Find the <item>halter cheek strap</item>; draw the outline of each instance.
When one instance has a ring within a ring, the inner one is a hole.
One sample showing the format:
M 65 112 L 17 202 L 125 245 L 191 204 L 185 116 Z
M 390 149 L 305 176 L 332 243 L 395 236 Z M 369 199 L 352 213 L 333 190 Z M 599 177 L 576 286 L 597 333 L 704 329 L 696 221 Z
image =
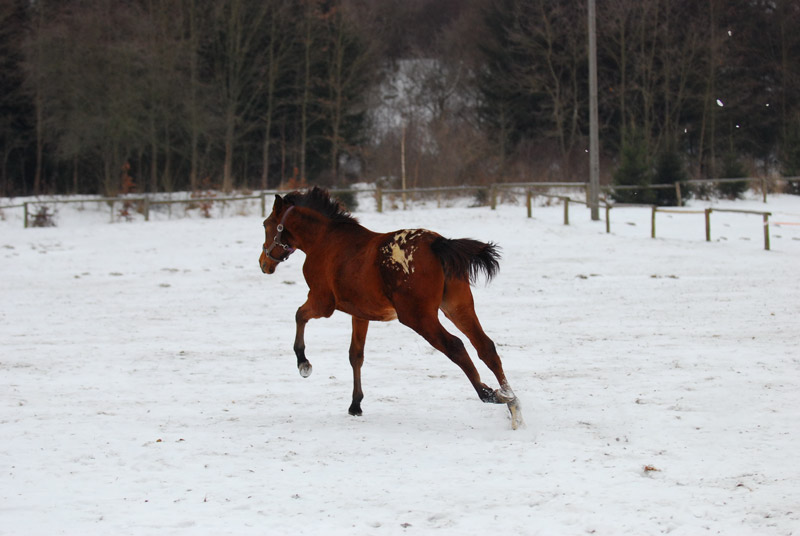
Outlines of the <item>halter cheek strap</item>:
M 269 247 L 264 246 L 263 250 L 265 255 L 274 262 L 282 262 L 288 259 L 291 254 L 295 251 L 295 248 L 286 243 L 282 242 L 282 234 L 285 228 L 284 224 L 289 213 L 293 210 L 294 206 L 290 206 L 286 211 L 276 229 L 277 231 L 272 243 Z M 284 257 L 275 257 L 271 255 L 271 251 L 277 246 L 281 246 L 286 253 Z

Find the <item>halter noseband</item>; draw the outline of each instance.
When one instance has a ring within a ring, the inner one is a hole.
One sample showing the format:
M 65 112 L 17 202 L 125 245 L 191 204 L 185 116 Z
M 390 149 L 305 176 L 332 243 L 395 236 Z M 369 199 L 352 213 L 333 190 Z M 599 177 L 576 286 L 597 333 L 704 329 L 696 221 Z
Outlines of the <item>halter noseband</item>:
M 277 233 L 273 239 L 272 244 L 268 247 L 264 246 L 263 251 L 266 256 L 273 261 L 279 263 L 288 259 L 291 254 L 295 251 L 295 248 L 290 246 L 290 245 L 281 241 L 282 237 L 281 236 L 285 228 L 284 223 L 289 213 L 293 210 L 294 206 L 292 204 L 286 211 L 276 229 Z M 280 258 L 275 257 L 271 255 L 271 251 L 277 246 L 282 247 L 286 253 L 286 255 Z

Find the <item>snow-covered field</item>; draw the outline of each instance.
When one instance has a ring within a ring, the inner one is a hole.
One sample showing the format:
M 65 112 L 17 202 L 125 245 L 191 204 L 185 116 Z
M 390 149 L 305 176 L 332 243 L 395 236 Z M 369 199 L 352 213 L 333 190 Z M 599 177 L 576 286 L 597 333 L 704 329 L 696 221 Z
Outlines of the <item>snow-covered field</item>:
M 22 229 L 19 209 L 3 210 L 0 237 L 0 535 L 167 534 L 443 534 L 720 534 L 731 535 L 798 534 L 800 525 L 800 225 L 771 225 L 772 251 L 764 251 L 760 216 L 714 213 L 711 243 L 705 242 L 702 215 L 658 215 L 658 239 L 649 238 L 649 210 L 615 208 L 611 235 L 582 208 L 573 208 L 570 227 L 561 225 L 562 207 L 537 207 L 527 220 L 524 207 L 413 209 L 380 214 L 366 201 L 358 219 L 375 231 L 424 226 L 448 236 L 497 241 L 504 255 L 498 279 L 474 289 L 480 320 L 499 348 L 511 384 L 523 402 L 527 429 L 511 431 L 505 406 L 482 405 L 460 370 L 403 325 L 372 323 L 367 341 L 362 418 L 347 415 L 352 385 L 348 358 L 350 318 L 342 314 L 310 322 L 305 337 L 314 372 L 307 380 L 298 374 L 292 349 L 295 310 L 306 298 L 300 251 L 271 276 L 262 275 L 256 263 L 264 237 L 256 204 L 213 219 L 188 218 L 108 224 L 108 207 L 61 206 L 56 228 Z M 772 222 L 800 223 L 800 197 L 772 196 L 767 206 L 756 200 L 733 203 L 732 207 L 773 210 Z M 484 381 L 494 383 L 489 371 L 479 362 Z

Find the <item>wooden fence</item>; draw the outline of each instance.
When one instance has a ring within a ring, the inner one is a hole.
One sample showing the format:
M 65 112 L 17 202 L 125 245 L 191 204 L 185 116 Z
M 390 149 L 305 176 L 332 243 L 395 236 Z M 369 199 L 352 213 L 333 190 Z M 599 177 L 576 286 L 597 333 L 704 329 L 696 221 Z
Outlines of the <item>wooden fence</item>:
M 511 183 L 513 184 L 492 185 L 488 187 L 472 187 L 430 188 L 407 190 L 390 189 L 386 190 L 376 189 L 376 197 L 378 212 L 383 212 L 383 203 L 382 199 L 384 194 L 403 194 L 403 206 L 407 207 L 407 195 L 415 193 L 433 193 L 439 195 L 445 192 L 460 191 L 489 190 L 489 207 L 495 210 L 497 203 L 498 191 L 523 188 L 526 200 L 525 204 L 528 219 L 532 217 L 533 209 L 533 200 L 536 196 L 560 200 L 563 204 L 563 225 L 570 225 L 570 206 L 576 204 L 589 206 L 589 202 L 585 199 L 575 199 L 567 195 L 549 194 L 538 190 L 545 188 L 576 188 L 588 190 L 588 184 L 578 183 Z M 734 209 L 707 208 L 702 210 L 683 210 L 679 208 L 663 207 L 644 204 L 619 204 L 609 203 L 607 199 L 603 199 L 599 202 L 605 209 L 606 232 L 611 233 L 611 220 L 610 215 L 612 208 L 647 208 L 651 210 L 651 237 L 656 238 L 656 213 L 689 214 L 705 214 L 706 241 L 711 241 L 711 213 L 718 212 L 761 215 L 763 219 L 764 235 L 764 250 L 770 250 L 769 224 L 770 212 Z M 661 188 L 675 188 L 679 201 L 681 197 L 680 184 L 673 185 L 655 185 Z M 762 182 L 763 200 L 767 202 L 766 188 Z M 740 180 L 741 179 L 723 179 L 716 182 Z M 440 205 L 440 198 L 437 197 L 437 205 Z
M 703 210 L 684 210 L 652 206 L 651 229 L 651 233 L 652 239 L 656 237 L 656 213 L 685 214 L 704 214 L 705 218 L 705 231 L 706 241 L 711 241 L 711 214 L 714 212 L 731 213 L 761 215 L 763 219 L 764 237 L 764 250 L 770 250 L 769 223 L 769 218 L 772 214 L 770 212 L 749 210 L 735 209 L 707 208 Z
M 490 209 L 496 209 L 500 193 L 506 191 L 516 191 L 525 195 L 527 217 L 532 217 L 534 197 L 542 197 L 558 200 L 563 203 L 564 224 L 569 225 L 569 206 L 576 204 L 588 206 L 588 183 L 564 182 L 537 182 L 533 183 L 501 183 L 482 186 L 472 185 L 449 187 L 394 189 L 377 187 L 373 190 L 331 189 L 332 194 L 354 194 L 374 192 L 378 212 L 384 212 L 384 197 L 400 195 L 403 208 L 407 208 L 409 196 L 422 195 L 436 195 L 437 206 L 441 206 L 442 195 L 450 193 L 462 194 L 481 191 L 485 192 Z M 145 195 L 135 196 L 27 201 L 20 204 L 0 206 L 0 209 L 22 208 L 24 228 L 29 227 L 31 207 L 73 203 L 105 203 L 109 206 L 111 222 L 114 220 L 115 208 L 118 204 L 138 204 L 145 221 L 149 221 L 151 207 L 160 205 L 213 203 L 218 202 L 237 202 L 249 200 L 260 200 L 261 217 L 266 217 L 267 205 L 267 196 L 286 192 L 277 190 L 265 190 L 253 195 L 220 197 L 199 197 L 179 199 L 160 199 Z M 611 232 L 611 209 L 616 208 L 642 207 L 651 209 L 651 237 L 656 238 L 656 213 L 687 214 L 705 214 L 706 230 L 706 240 L 711 241 L 711 213 L 722 212 L 761 215 L 763 219 L 765 249 L 770 250 L 769 229 L 770 212 L 747 210 L 710 208 L 702 210 L 684 210 L 677 207 L 662 207 L 646 205 L 611 203 L 605 198 L 599 201 L 605 209 L 606 233 Z M 763 196 L 763 202 L 767 202 L 768 183 L 767 179 L 746 178 L 742 179 L 725 179 L 691 180 L 684 183 L 692 185 L 742 181 L 759 183 Z M 680 183 L 661 185 L 651 185 L 646 187 L 606 186 L 601 188 L 607 195 L 609 191 L 639 188 L 675 188 L 678 201 L 682 204 L 682 188 Z M 548 193 L 553 189 L 580 189 L 585 193 L 584 199 L 576 199 L 568 195 Z M 795 177 L 782 180 L 790 182 L 800 182 L 800 178 Z
M 27 229 L 30 225 L 31 212 L 30 207 L 37 207 L 62 204 L 83 204 L 92 203 L 107 204 L 110 212 L 110 220 L 114 222 L 115 206 L 120 205 L 140 205 L 145 221 L 149 221 L 151 207 L 159 205 L 186 204 L 197 204 L 217 202 L 231 202 L 247 200 L 260 199 L 262 215 L 265 211 L 265 201 L 266 191 L 258 195 L 246 196 L 217 197 L 176 199 L 152 199 L 147 196 L 106 197 L 74 199 L 58 199 L 30 201 L 15 205 L 0 206 L 0 209 L 15 208 L 23 208 L 23 227 Z
M 771 212 L 737 209 L 706 208 L 702 210 L 685 210 L 676 208 L 642 204 L 612 204 L 603 199 L 601 203 L 605 209 L 606 232 L 611 233 L 611 209 L 616 208 L 647 208 L 651 210 L 651 237 L 656 239 L 656 213 L 681 214 L 705 214 L 705 229 L 706 241 L 711 241 L 711 213 L 716 212 L 761 215 L 763 219 L 764 237 L 764 250 L 770 250 L 769 219 Z M 564 225 L 569 225 L 569 210 L 570 204 L 576 204 L 589 205 L 586 201 L 573 199 L 567 196 L 545 194 L 528 191 L 526 202 L 527 212 L 529 219 L 532 215 L 531 208 L 531 196 L 538 196 L 558 199 L 563 202 L 564 210 Z

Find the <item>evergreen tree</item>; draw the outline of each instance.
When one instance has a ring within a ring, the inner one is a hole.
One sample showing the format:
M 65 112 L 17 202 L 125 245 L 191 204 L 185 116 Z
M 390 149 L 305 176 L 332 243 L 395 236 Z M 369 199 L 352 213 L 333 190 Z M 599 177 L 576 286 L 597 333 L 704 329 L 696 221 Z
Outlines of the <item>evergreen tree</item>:
M 650 186 L 652 182 L 652 170 L 647 153 L 647 147 L 644 139 L 636 129 L 632 128 L 626 131 L 623 140 L 620 156 L 620 164 L 614 173 L 613 182 L 615 186 L 632 186 L 637 188 L 613 190 L 612 198 L 619 203 L 653 204 L 656 200 L 654 191 Z
M 679 152 L 671 148 L 662 152 L 658 155 L 653 182 L 655 184 L 665 184 L 684 183 L 688 178 L 684 163 Z M 655 190 L 656 204 L 660 206 L 676 206 L 678 203 L 677 195 L 674 188 L 668 189 L 659 189 Z M 684 188 L 682 191 L 688 194 L 688 190 Z
M 544 98 L 543 94 L 532 94 L 525 91 L 519 83 L 520 71 L 531 62 L 531 58 L 516 46 L 512 34 L 516 22 L 515 15 L 519 2 L 515 0 L 499 0 L 488 4 L 483 14 L 484 27 L 488 37 L 478 47 L 483 63 L 483 68 L 479 73 L 477 79 L 477 87 L 481 98 L 478 113 L 484 129 L 490 134 L 497 144 L 502 162 L 512 153 L 516 145 L 524 138 L 534 136 L 539 126 L 538 115 L 543 106 Z
M 24 76 L 22 66 L 23 55 L 21 45 L 24 38 L 24 30 L 29 22 L 24 0 L 0 1 L 0 195 L 8 195 L 25 189 L 24 165 L 19 165 L 29 157 L 31 140 L 36 139 L 32 123 L 33 113 L 32 101 L 24 91 L 23 82 Z
M 783 177 L 791 177 L 795 178 L 800 177 L 800 123 L 795 123 L 789 127 L 787 134 L 784 140 L 781 163 Z M 788 183 L 787 189 L 789 193 L 796 195 L 800 195 L 800 181 Z

